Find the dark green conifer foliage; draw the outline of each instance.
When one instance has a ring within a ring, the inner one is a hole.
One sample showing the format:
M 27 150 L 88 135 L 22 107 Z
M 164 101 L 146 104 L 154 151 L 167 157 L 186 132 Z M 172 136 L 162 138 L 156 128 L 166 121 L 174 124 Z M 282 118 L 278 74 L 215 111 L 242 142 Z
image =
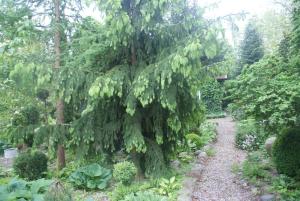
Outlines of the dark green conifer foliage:
M 82 25 L 78 27 L 74 35 L 72 47 L 72 56 L 61 72 L 61 93 L 66 102 L 73 104 L 73 109 L 82 115 L 72 122 L 70 147 L 76 148 L 80 154 L 111 152 L 122 149 L 134 155 L 144 172 L 158 176 L 164 169 L 169 155 L 174 149 L 178 140 L 183 139 L 185 132 L 191 128 L 193 122 L 198 124 L 203 114 L 202 106 L 197 95 L 199 90 L 207 75 L 207 67 L 199 60 L 204 56 L 210 59 L 215 57 L 218 51 L 218 39 L 221 34 L 218 29 L 202 17 L 203 9 L 190 5 L 188 0 L 155 0 L 151 1 L 137 0 L 125 0 L 115 1 L 101 0 L 99 5 L 105 16 L 105 21 L 101 24 L 87 18 Z
M 257 30 L 257 29 L 253 23 L 249 23 L 246 28 L 245 31 L 244 38 L 241 44 L 240 60 L 242 65 L 250 65 L 258 61 L 264 56 L 264 52 L 263 41 L 260 34 Z

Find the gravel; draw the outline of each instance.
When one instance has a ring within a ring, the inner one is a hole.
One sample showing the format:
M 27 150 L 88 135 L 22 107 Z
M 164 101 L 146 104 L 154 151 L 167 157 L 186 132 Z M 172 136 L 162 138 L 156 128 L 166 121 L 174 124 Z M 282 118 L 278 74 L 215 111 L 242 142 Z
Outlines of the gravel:
M 231 171 L 233 164 L 240 164 L 244 161 L 246 157 L 246 153 L 234 147 L 234 142 L 235 124 L 230 117 L 214 120 L 217 124 L 218 137 L 217 141 L 213 146 L 216 151 L 215 156 L 207 161 L 204 168 L 202 174 L 198 177 L 194 187 L 192 198 L 193 201 L 253 201 L 257 200 L 253 194 L 251 193 L 251 189 L 241 186 L 239 180 L 235 174 Z

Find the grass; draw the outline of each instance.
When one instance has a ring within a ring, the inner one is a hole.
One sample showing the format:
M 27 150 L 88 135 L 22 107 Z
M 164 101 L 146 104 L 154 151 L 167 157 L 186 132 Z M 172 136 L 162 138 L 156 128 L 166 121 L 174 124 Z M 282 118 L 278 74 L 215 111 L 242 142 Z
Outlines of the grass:
M 235 164 L 232 164 L 231 168 L 231 172 L 235 174 L 238 174 L 240 171 L 240 165 L 237 163 L 233 163 Z

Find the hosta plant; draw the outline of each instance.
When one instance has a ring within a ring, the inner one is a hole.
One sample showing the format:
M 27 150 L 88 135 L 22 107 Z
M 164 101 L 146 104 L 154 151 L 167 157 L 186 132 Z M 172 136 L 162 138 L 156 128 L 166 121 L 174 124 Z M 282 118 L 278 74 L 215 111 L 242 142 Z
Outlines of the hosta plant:
M 0 200 L 3 201 L 32 201 L 30 200 L 37 201 L 49 201 L 44 199 L 44 194 L 47 190 L 48 188 L 53 182 L 54 181 L 50 180 L 41 179 L 29 182 L 22 180 L 18 180 L 14 179 L 11 181 L 6 185 L 2 185 L 0 188 Z
M 108 185 L 108 183 L 112 176 L 111 171 L 111 170 L 102 167 L 98 164 L 95 163 L 93 164 L 82 167 L 78 169 L 70 175 L 69 180 L 72 184 L 73 183 L 75 187 L 87 189 L 105 189 Z

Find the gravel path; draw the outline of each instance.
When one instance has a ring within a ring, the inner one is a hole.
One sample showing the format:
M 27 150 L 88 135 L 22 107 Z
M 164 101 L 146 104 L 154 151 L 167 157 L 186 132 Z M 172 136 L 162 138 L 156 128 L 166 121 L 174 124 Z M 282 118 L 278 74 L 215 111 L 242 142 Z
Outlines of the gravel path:
M 200 176 L 195 184 L 193 193 L 192 198 L 193 201 L 252 201 L 256 200 L 249 190 L 244 189 L 240 184 L 239 179 L 231 172 L 233 164 L 241 164 L 244 159 L 245 161 L 246 153 L 234 147 L 234 142 L 235 124 L 229 116 L 225 118 L 213 120 L 218 124 L 217 128 L 218 136 L 217 142 L 213 145 L 216 152 L 215 156 L 208 160 L 203 171 L 202 176 Z

